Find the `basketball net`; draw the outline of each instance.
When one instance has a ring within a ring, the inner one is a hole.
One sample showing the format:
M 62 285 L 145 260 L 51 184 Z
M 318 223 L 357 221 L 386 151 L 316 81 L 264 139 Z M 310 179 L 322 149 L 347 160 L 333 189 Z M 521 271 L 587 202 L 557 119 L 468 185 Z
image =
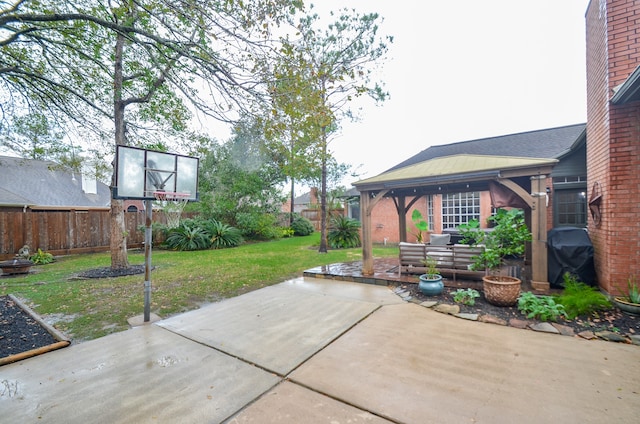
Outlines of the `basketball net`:
M 169 192 L 155 191 L 154 194 L 158 205 L 162 208 L 167 220 L 167 226 L 170 228 L 175 228 L 179 226 L 181 215 L 188 201 L 189 194 L 185 193 Z

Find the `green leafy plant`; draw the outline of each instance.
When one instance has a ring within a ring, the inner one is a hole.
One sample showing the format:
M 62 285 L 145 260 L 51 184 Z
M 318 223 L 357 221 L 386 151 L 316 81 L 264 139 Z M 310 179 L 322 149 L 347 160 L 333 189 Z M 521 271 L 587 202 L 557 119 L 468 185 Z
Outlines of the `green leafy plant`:
M 282 237 L 293 237 L 295 233 L 295 232 L 292 228 L 288 227 L 282 227 L 281 229 L 282 233 Z
M 428 231 L 428 224 L 421 213 L 418 209 L 414 209 L 411 218 L 415 227 L 416 227 L 417 231 L 416 233 L 413 233 L 415 236 L 418 243 L 423 243 L 424 238 L 423 233 Z
M 423 262 L 427 268 L 426 273 L 429 276 L 436 276 L 440 275 L 437 269 L 437 261 L 434 257 L 427 255 L 426 259 Z
M 170 230 L 169 234 L 165 243 L 166 246 L 171 249 L 183 251 L 200 250 L 207 249 L 210 245 L 207 232 L 201 226 L 193 226 L 192 228 L 189 224 L 183 223 L 178 227 Z
M 630 303 L 640 304 L 640 291 L 637 284 L 636 285 L 635 276 L 630 276 L 627 282 L 628 289 L 627 293 L 626 298 Z
M 475 304 L 475 299 L 480 297 L 479 292 L 474 289 L 468 288 L 466 289 L 459 289 L 451 293 L 455 302 L 457 303 L 461 303 L 465 305 L 472 306 Z
M 498 209 L 495 215 L 487 219 L 495 225 L 491 231 L 481 231 L 475 222 L 469 223 L 467 228 L 460 231 L 466 239 L 471 239 L 474 244 L 482 244 L 486 247 L 483 252 L 474 258 L 473 270 L 497 270 L 502 264 L 504 259 L 508 257 L 514 257 L 518 258 L 523 256 L 525 251 L 525 242 L 531 241 L 531 234 L 525 223 L 523 211 L 518 209 Z
M 261 212 L 244 212 L 236 214 L 237 227 L 240 229 L 244 237 L 251 239 L 264 240 L 268 240 L 280 238 L 282 234 L 275 215 Z
M 294 235 L 299 236 L 306 236 L 311 234 L 315 231 L 313 225 L 310 220 L 300 215 L 296 215 L 291 223 L 291 227 L 294 231 Z
M 166 238 L 170 230 L 170 229 L 167 225 L 160 222 L 153 221 L 151 227 L 152 241 L 153 245 L 159 244 L 159 242 L 163 242 Z M 146 229 L 146 225 L 138 225 L 137 230 L 145 234 Z
M 244 241 L 241 232 L 236 228 L 215 220 L 210 220 L 204 224 L 204 231 L 208 240 L 208 247 L 216 249 L 234 247 L 239 245 Z
M 458 225 L 458 230 L 461 236 L 463 237 L 461 241 L 462 243 L 472 245 L 476 245 L 482 243 L 484 235 L 483 231 L 480 227 L 480 223 L 478 219 L 473 219 L 463 224 Z
M 54 262 L 54 257 L 51 253 L 45 252 L 44 252 L 39 248 L 36 253 L 35 253 L 28 258 L 33 262 L 33 263 L 38 265 L 47 264 Z
M 599 310 L 605 310 L 611 308 L 611 303 L 606 296 L 601 293 L 595 288 L 587 285 L 577 280 L 575 276 L 569 273 L 563 274 L 564 288 L 563 292 L 555 298 L 556 302 L 563 305 L 568 318 L 573 319 L 578 316 L 589 315 Z
M 331 218 L 329 228 L 327 235 L 327 241 L 332 248 L 351 248 L 360 246 L 361 243 L 359 230 L 361 225 L 359 221 L 357 220 L 340 215 Z
M 529 318 L 538 319 L 542 321 L 556 321 L 560 317 L 566 317 L 567 315 L 562 304 L 556 303 L 553 297 L 549 296 L 537 296 L 530 292 L 523 292 L 518 299 L 518 309 Z

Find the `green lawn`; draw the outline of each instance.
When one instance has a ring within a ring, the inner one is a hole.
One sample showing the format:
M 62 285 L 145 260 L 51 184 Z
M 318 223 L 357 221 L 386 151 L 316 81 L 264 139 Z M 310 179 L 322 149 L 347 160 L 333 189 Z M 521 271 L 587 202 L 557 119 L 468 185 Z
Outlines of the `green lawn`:
M 330 250 L 327 254 L 318 254 L 319 233 L 310 236 L 281 239 L 274 241 L 248 244 L 230 249 L 184 252 L 179 252 L 154 249 L 152 256 L 153 271 L 151 275 L 152 286 L 151 311 L 163 317 L 197 308 L 202 304 L 230 297 L 300 276 L 304 270 L 326 264 L 361 260 L 361 249 Z M 0 278 L 0 295 L 13 294 L 23 299 L 40 315 L 59 314 L 64 320 L 57 322 L 56 327 L 77 341 L 87 340 L 128 329 L 127 318 L 142 314 L 144 306 L 143 286 L 145 275 L 99 279 L 78 279 L 77 273 L 87 270 L 111 265 L 109 253 L 60 257 L 52 264 L 34 267 L 29 275 Z M 397 247 L 375 247 L 373 257 L 398 256 Z M 132 265 L 144 263 L 144 253 L 130 251 L 129 260 Z

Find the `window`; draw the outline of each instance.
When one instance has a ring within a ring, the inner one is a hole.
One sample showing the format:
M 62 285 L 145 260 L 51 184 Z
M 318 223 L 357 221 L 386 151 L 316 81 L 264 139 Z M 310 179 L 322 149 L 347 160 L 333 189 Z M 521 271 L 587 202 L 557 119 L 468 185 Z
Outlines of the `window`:
M 428 227 L 430 231 L 434 231 L 435 230 L 434 225 L 434 221 L 433 200 L 433 195 L 428 195 L 426 196 L 427 204 L 427 219 Z
M 358 220 L 360 220 L 360 199 L 359 197 L 357 198 L 351 198 L 347 200 L 348 213 L 348 217 Z
M 574 189 L 555 189 L 554 194 L 555 226 L 567 226 L 586 227 L 587 223 L 587 208 L 586 193 L 584 189 L 578 188 Z
M 450 228 L 455 228 L 459 225 L 468 222 L 473 219 L 480 219 L 480 192 L 468 192 L 466 193 L 453 193 L 444 195 L 442 203 L 442 211 L 443 229 Z

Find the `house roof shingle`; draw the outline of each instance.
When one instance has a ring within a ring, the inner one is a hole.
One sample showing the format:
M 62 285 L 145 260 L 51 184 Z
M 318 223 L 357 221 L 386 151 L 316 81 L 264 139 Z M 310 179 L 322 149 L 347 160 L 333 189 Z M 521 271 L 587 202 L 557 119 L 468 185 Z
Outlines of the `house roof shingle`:
M 586 128 L 586 123 L 526 132 L 452 143 L 430 147 L 385 171 L 386 172 L 398 169 L 439 157 L 450 156 L 464 154 L 470 155 L 505 156 L 557 159 L 567 153 L 584 132 Z
M 76 176 L 62 169 L 54 162 L 4 156 L 0 156 L 0 206 L 57 207 L 89 208 L 96 207 L 109 207 L 111 196 L 108 185 L 97 181 L 97 194 L 84 193 L 82 185 L 82 179 L 80 175 Z

